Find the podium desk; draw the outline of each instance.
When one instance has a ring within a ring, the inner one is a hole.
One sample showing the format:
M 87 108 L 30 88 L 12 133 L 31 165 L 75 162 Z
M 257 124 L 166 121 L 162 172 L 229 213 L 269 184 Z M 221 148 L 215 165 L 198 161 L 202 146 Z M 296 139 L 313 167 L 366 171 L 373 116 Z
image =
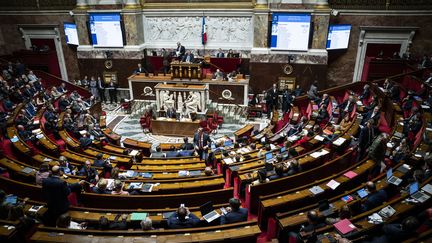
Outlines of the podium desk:
M 194 121 L 188 120 L 182 121 L 178 121 L 175 119 L 171 119 L 168 118 L 164 119 L 160 119 L 152 120 L 152 134 L 159 135 L 171 136 L 186 137 L 193 137 L 194 134 L 196 130 L 200 127 L 199 123 L 200 121 L 198 120 Z
M 171 76 L 174 80 L 174 78 L 185 79 L 196 79 L 200 80 L 202 79 L 202 75 L 201 64 L 199 63 L 191 63 L 181 62 L 175 61 L 170 64 L 171 70 Z

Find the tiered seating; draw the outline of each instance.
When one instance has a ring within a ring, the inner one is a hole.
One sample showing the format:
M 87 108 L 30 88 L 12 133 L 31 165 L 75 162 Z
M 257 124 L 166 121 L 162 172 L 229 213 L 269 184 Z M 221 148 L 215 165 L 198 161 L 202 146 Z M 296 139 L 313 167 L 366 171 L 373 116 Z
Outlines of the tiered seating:
M 106 216 L 112 221 L 116 214 L 127 213 L 130 230 L 76 230 L 61 228 L 53 228 L 39 225 L 30 239 L 37 242 L 103 241 L 132 241 L 137 240 L 162 242 L 174 240 L 178 242 L 226 241 L 253 242 L 264 229 L 268 239 L 277 237 L 284 243 L 288 232 L 298 230 L 307 220 L 305 216 L 309 210 L 316 209 L 319 201 L 326 199 L 333 204 L 336 213 L 346 203 L 339 199 L 346 195 L 353 194 L 369 180 L 375 181 L 378 189 L 392 189 L 384 179 L 384 174 L 371 178 L 371 171 L 378 163 L 366 157 L 360 160 L 352 139 L 359 132 L 361 119 L 356 117 L 363 107 L 357 104 L 349 115 L 353 121 L 350 127 L 331 139 L 324 140 L 317 136 L 303 138 L 292 146 L 299 155 L 276 162 L 282 164 L 293 159 L 297 160 L 303 170 L 293 175 L 258 184 L 252 184 L 257 175 L 257 170 L 265 169 L 261 142 L 262 138 L 283 147 L 284 141 L 293 126 L 303 118 L 302 131 L 290 135 L 300 137 L 300 133 L 313 130 L 315 125 L 325 130 L 337 125 L 339 112 L 337 106 L 351 95 L 359 95 L 365 83 L 355 83 L 323 91 L 330 95 L 331 102 L 327 108 L 329 118 L 319 122 L 315 121 L 318 105 L 302 97 L 298 97 L 290 113 L 283 115 L 280 121 L 269 125 L 254 135 L 253 126 L 247 125 L 234 133 L 236 139 L 245 138 L 257 142 L 256 149 L 245 150 L 230 148 L 224 149 L 228 154 L 242 151 L 243 161 L 231 162 L 224 153 L 218 152 L 214 154 L 213 166 L 218 169 L 216 175 L 207 176 L 202 172 L 206 166 L 205 162 L 194 156 L 174 158 L 148 158 L 152 144 L 125 138 L 122 146 L 120 142 L 121 137 L 106 126 L 106 116 L 100 116 L 99 123 L 104 135 L 108 138 L 107 143 L 97 142 L 84 149 L 80 145 L 75 134 L 69 134 L 63 127 L 63 112 L 58 121 L 60 139 L 56 140 L 44 127 L 44 108 L 38 109 L 36 119 L 40 121 L 41 135 L 35 143 L 25 142 L 19 135 L 13 121 L 25 103 L 18 105 L 9 118 L 7 133 L 16 152 L 0 160 L 0 166 L 7 169 L 10 178 L 0 176 L 1 188 L 22 198 L 29 197 L 32 201 L 26 205 L 26 212 L 33 205 L 44 205 L 44 199 L 40 192 L 42 188 L 34 184 L 36 168 L 46 161 L 53 165 L 58 163 L 59 155 L 64 156 L 79 169 L 87 160 L 92 161 L 101 152 L 104 159 L 110 159 L 113 167 L 119 167 L 121 174 L 131 170 L 135 174 L 124 179 L 126 191 L 131 183 L 138 182 L 153 184 L 152 190 L 138 195 L 121 195 L 99 194 L 88 191 L 82 192 L 79 205 L 71 206 L 69 213 L 74 221 L 96 224 L 101 216 Z M 230 197 L 240 197 L 250 212 L 249 221 L 224 225 L 206 225 L 196 228 L 177 230 L 157 229 L 166 225 L 163 213 L 175 211 L 178 205 L 185 203 L 196 216 L 202 217 L 198 207 L 211 200 L 216 208 L 225 207 Z M 386 203 L 366 212 L 353 215 L 351 219 L 360 228 L 358 235 L 377 232 L 377 226 L 367 222 L 366 216 L 378 211 L 389 204 L 398 211 L 388 222 L 392 222 L 420 209 L 425 208 L 425 204 L 418 206 L 401 203 L 409 195 L 395 193 Z M 374 83 L 369 83 L 374 94 L 378 96 L 382 107 L 387 113 L 381 114 L 380 131 L 393 131 L 393 137 L 403 132 L 403 126 L 398 122 L 403 115 L 398 108 L 401 103 L 393 103 Z M 412 158 L 397 164 L 394 169 L 405 163 L 416 164 L 429 147 L 421 141 L 421 136 L 431 118 L 430 113 L 422 111 L 423 127 L 417 134 L 413 134 Z M 130 219 L 133 212 L 147 212 L 156 229 L 147 231 L 135 230 L 138 222 Z M 392 78 L 409 88 L 400 93 L 406 94 L 408 89 L 418 90 L 419 86 L 411 83 L 417 79 L 407 75 Z M 223 122 L 216 113 L 206 120 L 217 127 Z M 83 176 L 69 175 L 63 179 L 70 183 L 82 180 Z M 196 176 L 182 176 L 177 172 L 199 170 Z M 335 234 L 334 226 L 327 226 L 317 231 Z M 316 195 L 309 189 L 317 185 L 324 190 Z M 1 237 L 10 237 L 14 230 L 0 232 Z M 282 152 L 276 145 L 270 152 L 275 156 Z M 341 184 L 333 189 L 327 184 L 333 180 Z M 348 205 L 353 206 L 362 202 L 355 197 Z M 427 231 L 411 241 L 429 236 L 431 232 Z M 109 177 L 110 173 L 102 175 L 102 168 L 96 168 L 101 177 Z M 394 176 L 404 177 L 405 173 L 395 170 Z M 164 150 L 169 150 L 172 144 L 161 144 Z M 335 143 L 336 138 L 343 138 L 343 142 Z M 362 104 L 368 104 L 371 99 L 364 99 Z M 354 172 L 354 177 L 345 176 L 349 172 Z M 131 150 L 137 150 L 138 154 L 131 155 Z M 144 172 L 151 176 L 141 177 Z M 422 184 L 430 183 L 431 177 Z M 15 224 L 1 221 L 0 224 Z M 175 144 L 176 149 L 181 144 Z

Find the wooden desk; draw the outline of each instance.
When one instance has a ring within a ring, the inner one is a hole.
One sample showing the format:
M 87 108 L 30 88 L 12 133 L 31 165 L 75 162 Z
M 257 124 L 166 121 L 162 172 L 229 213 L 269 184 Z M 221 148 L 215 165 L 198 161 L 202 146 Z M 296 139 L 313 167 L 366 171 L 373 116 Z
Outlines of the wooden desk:
M 196 79 L 201 80 L 202 78 L 201 64 L 199 63 L 190 63 L 174 61 L 170 64 L 171 77 L 172 79 L 176 78 L 183 79 Z
M 143 142 L 135 140 L 128 138 L 127 138 L 123 140 L 123 146 L 128 148 L 137 149 L 142 151 L 144 156 L 150 156 L 151 152 L 151 148 L 152 144 L 147 142 Z
M 199 120 L 195 121 L 176 121 L 175 119 L 157 120 L 152 120 L 152 133 L 156 135 L 177 136 L 189 137 L 193 137 L 193 136 L 196 131 L 200 126 L 199 124 Z
M 109 128 L 108 127 L 103 129 L 102 130 L 103 134 L 107 137 L 109 141 L 116 145 L 120 146 L 121 135 L 118 134 L 114 132 Z
M 236 140 L 243 137 L 244 136 L 250 136 L 251 133 L 254 127 L 254 125 L 250 124 L 245 125 L 243 128 L 241 128 L 238 130 L 234 132 L 235 138 Z
M 7 134 L 9 138 L 14 138 L 12 137 L 17 136 L 18 140 L 16 142 L 12 142 L 14 148 L 18 150 L 18 152 L 24 155 L 30 156 L 32 153 L 32 149 L 18 136 L 17 129 L 13 126 L 7 128 Z

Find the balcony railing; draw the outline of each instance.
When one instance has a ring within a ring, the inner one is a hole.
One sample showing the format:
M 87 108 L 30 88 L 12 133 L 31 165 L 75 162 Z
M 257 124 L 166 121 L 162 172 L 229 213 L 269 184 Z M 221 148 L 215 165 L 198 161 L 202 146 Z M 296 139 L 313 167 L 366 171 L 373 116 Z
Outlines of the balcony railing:
M 329 4 L 331 8 L 338 9 L 356 9 L 377 10 L 432 10 L 432 0 L 328 0 Z
M 73 9 L 76 5 L 76 0 L 0 0 L 0 10 L 12 11 L 29 10 L 69 10 Z

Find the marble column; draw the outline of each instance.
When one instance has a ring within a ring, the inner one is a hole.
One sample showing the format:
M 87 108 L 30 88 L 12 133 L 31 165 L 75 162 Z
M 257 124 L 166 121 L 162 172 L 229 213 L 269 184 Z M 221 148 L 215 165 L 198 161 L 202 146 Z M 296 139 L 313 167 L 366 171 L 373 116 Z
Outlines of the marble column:
M 303 4 L 317 5 L 315 6 L 317 7 L 324 7 L 324 8 L 328 7 L 328 0 L 303 0 Z
M 137 10 L 123 10 L 123 18 L 125 30 L 125 37 L 127 46 L 132 45 L 140 45 L 144 43 L 144 38 L 143 15 Z
M 139 8 L 140 6 L 139 0 L 125 0 L 125 8 Z
M 79 8 L 84 9 L 82 8 L 87 8 L 88 6 L 87 0 L 77 0 L 76 7 Z
M 255 9 L 255 12 L 253 16 L 254 30 L 253 48 L 266 48 L 269 46 L 267 45 L 268 39 L 268 22 L 269 18 L 268 13 L 268 9 Z
M 326 11 L 326 13 L 320 14 L 312 15 L 312 20 L 314 24 L 312 47 L 312 49 L 325 49 L 327 40 L 328 30 L 329 25 L 330 13 Z
M 89 42 L 88 34 L 89 35 L 87 22 L 88 16 L 86 12 L 87 11 L 80 11 L 74 10 L 74 16 L 75 22 L 77 26 L 77 30 L 78 34 L 79 42 L 80 45 L 88 45 L 92 44 Z

